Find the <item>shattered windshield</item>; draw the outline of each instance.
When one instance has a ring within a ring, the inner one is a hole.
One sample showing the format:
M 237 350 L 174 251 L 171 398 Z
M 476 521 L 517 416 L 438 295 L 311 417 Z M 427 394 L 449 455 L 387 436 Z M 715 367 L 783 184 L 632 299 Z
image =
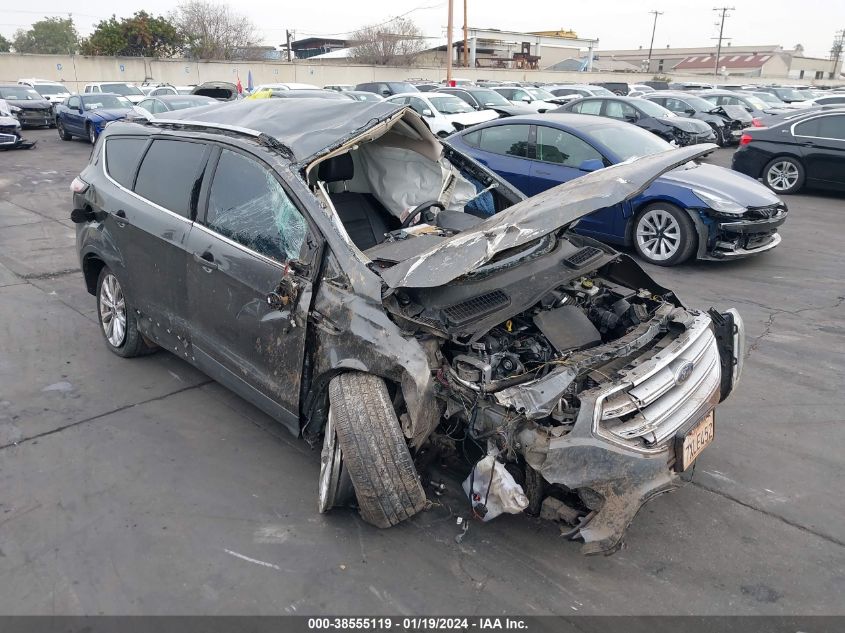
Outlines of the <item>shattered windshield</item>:
M 0 89 L 0 97 L 9 100 L 41 100 L 42 98 L 36 91 L 29 87 L 23 86 L 6 86 L 1 88 Z
M 299 259 L 304 245 L 307 229 L 306 222 L 283 188 L 270 171 L 247 157 L 225 149 L 221 154 L 211 187 L 206 222 L 209 227 L 224 236 L 256 252 L 281 262 Z

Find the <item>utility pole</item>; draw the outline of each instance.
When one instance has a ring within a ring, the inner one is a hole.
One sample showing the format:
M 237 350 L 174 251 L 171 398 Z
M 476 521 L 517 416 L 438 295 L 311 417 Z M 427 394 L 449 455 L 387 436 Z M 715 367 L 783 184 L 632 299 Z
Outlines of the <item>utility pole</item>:
M 286 44 L 288 60 L 289 62 L 293 62 L 292 47 L 292 40 L 295 36 L 294 32 L 286 29 Z
M 830 79 L 838 79 L 837 74 L 837 70 L 840 58 L 843 51 L 843 47 L 845 46 L 845 29 L 836 32 L 833 46 L 831 50 L 833 65 L 830 75 Z
M 646 71 L 651 73 L 650 67 L 652 56 L 654 39 L 656 30 L 656 25 L 658 16 L 664 13 L 656 10 L 649 11 L 649 13 L 654 15 L 653 27 L 649 49 Z
M 718 76 L 721 48 L 723 39 L 728 39 L 723 36 L 724 24 L 726 17 L 731 17 L 727 12 L 736 8 L 732 7 L 717 7 L 712 10 L 721 12 L 721 18 L 719 24 L 719 33 L 717 47 L 716 58 L 714 64 L 714 75 Z
M 463 66 L 468 68 L 468 48 L 467 50 L 468 42 L 468 17 L 467 4 L 468 0 L 464 0 L 463 4 L 464 8 L 463 39 Z
M 446 77 L 447 85 L 451 85 L 452 77 L 452 58 L 454 53 L 453 48 L 453 0 L 448 0 L 447 40 L 447 73 Z

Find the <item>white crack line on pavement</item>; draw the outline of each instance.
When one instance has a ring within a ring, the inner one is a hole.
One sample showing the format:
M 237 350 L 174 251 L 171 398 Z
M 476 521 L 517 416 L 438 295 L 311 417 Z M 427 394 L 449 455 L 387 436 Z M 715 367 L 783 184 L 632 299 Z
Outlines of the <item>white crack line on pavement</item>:
M 223 551 L 230 555 L 243 560 L 249 562 L 276 570 L 281 571 L 281 568 L 277 565 L 267 562 L 251 558 L 236 552 L 224 548 Z

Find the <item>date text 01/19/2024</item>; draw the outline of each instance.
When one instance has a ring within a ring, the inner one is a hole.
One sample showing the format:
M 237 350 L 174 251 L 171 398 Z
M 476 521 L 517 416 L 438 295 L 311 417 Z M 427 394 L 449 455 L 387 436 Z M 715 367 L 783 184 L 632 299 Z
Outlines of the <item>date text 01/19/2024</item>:
M 417 617 L 394 618 L 386 617 L 320 617 L 308 619 L 308 630 L 315 630 L 406 631 L 441 631 L 454 630 L 465 631 L 473 629 L 480 630 L 523 630 L 527 628 L 527 624 L 523 618 L 501 617 Z

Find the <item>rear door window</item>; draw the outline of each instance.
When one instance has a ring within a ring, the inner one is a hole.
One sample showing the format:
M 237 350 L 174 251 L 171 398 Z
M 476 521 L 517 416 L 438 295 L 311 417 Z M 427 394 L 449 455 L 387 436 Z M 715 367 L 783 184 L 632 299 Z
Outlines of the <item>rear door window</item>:
M 241 154 L 228 150 L 222 150 L 210 189 L 205 225 L 219 234 L 269 258 L 282 262 L 301 258 L 307 234 L 306 221 L 282 186 L 270 170 L 256 161 Z
M 138 165 L 144 149 L 147 143 L 147 138 L 141 137 L 130 138 L 126 137 L 109 137 L 106 141 L 106 170 L 109 176 L 124 187 L 131 190 Z
M 482 150 L 497 154 L 523 157 L 527 156 L 528 141 L 530 125 L 503 125 L 483 129 L 479 146 Z
M 200 143 L 165 139 L 159 139 L 154 141 L 144 157 L 136 181 L 135 192 L 146 199 L 174 213 L 190 219 L 192 215 L 192 200 L 204 167 L 206 146 Z

